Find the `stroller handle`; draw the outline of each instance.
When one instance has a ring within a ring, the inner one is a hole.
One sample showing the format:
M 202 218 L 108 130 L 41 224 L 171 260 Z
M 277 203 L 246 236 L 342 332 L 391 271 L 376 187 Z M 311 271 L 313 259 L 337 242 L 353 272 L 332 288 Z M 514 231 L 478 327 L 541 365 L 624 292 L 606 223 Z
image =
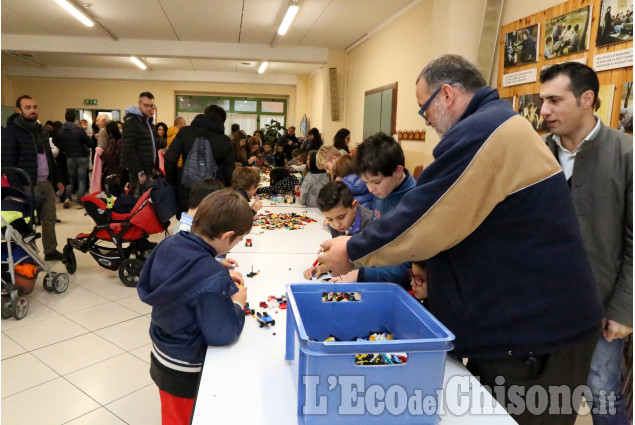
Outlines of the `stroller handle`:
M 31 200 L 29 207 L 30 213 L 29 218 L 30 216 L 30 225 L 34 224 L 34 215 L 35 209 L 34 210 L 35 199 L 35 193 L 34 186 L 31 181 L 29 174 L 21 168 L 13 167 L 3 167 L 1 171 L 3 175 L 7 176 L 6 175 L 6 171 L 12 172 L 16 172 L 22 176 L 27 182 L 29 189 Z

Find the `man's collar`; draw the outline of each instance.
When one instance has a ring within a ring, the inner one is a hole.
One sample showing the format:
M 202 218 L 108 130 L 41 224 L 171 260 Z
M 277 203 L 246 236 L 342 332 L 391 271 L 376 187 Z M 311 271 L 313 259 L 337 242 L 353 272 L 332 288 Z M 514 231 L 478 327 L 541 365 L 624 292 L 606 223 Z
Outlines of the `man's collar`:
M 589 134 L 581 141 L 577 148 L 577 152 L 580 150 L 584 142 L 588 140 L 592 140 L 596 138 L 601 128 L 601 120 L 598 116 L 594 114 L 596 120 L 596 124 Z M 560 136 L 553 134 L 552 133 L 552 137 L 557 146 L 560 150 L 565 151 L 571 154 L 569 150 L 563 147 Z

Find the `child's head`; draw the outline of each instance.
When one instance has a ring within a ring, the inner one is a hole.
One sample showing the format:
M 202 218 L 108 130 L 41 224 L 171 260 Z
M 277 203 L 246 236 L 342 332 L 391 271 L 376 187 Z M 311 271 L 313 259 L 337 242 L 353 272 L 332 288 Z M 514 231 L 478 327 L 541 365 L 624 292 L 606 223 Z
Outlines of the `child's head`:
M 286 168 L 282 167 L 276 167 L 278 168 L 273 168 L 270 173 L 270 185 L 272 186 L 276 184 L 285 178 L 290 176 L 290 173 Z
M 374 195 L 380 198 L 385 198 L 392 193 L 395 188 L 403 181 L 404 175 L 405 160 L 403 151 L 400 145 L 391 137 L 383 133 L 378 133 L 367 138 L 363 143 L 359 145 L 355 157 L 355 169 L 357 174 L 366 184 L 370 192 Z
M 300 155 L 302 152 L 301 150 L 296 148 L 292 150 L 292 157 L 294 158 Z
M 263 142 L 263 149 L 265 153 L 270 153 L 272 150 L 271 144 L 269 142 L 265 142 L 264 144 Z
M 323 169 L 327 171 L 327 173 L 332 174 L 332 168 L 333 162 L 342 154 L 333 146 L 328 146 L 323 146 L 318 150 L 317 155 L 317 168 Z
M 235 169 L 232 175 L 232 188 L 236 190 L 242 189 L 251 197 L 255 194 L 260 180 L 259 172 L 255 169 L 251 167 L 240 167 Z
M 412 262 L 410 274 L 411 285 L 414 293 L 415 298 L 420 299 L 425 299 L 428 297 L 427 278 L 427 265 L 425 260 Z
M 308 171 L 311 173 L 317 174 L 324 173 L 324 170 L 317 166 L 316 161 L 317 163 L 317 151 L 313 150 L 309 151 L 307 155 L 308 159 Z
M 189 210 L 196 210 L 204 198 L 208 195 L 214 192 L 225 188 L 224 184 L 218 180 L 214 178 L 208 178 L 200 181 L 193 185 L 190 191 L 188 206 Z
M 354 173 L 354 162 L 353 157 L 349 154 L 345 154 L 336 159 L 333 164 L 332 169 L 332 174 L 333 178 L 341 180 L 346 176 Z
M 323 186 L 318 195 L 317 200 L 318 207 L 325 217 L 329 225 L 334 229 L 341 232 L 345 231 L 353 225 L 356 216 L 358 201 L 354 199 L 353 195 L 349 188 L 342 182 L 336 182 L 330 182 Z
M 202 238 L 216 249 L 218 255 L 227 253 L 251 230 L 253 223 L 252 211 L 247 201 L 239 194 L 229 189 L 224 189 L 213 193 L 204 198 L 199 206 L 192 225 L 191 232 Z
M 307 155 L 302 153 L 294 157 L 296 158 L 299 165 L 303 165 L 307 163 Z
M 253 153 L 259 150 L 260 148 L 261 143 L 259 137 L 256 137 L 252 136 L 249 140 L 248 142 L 251 148 L 251 152 Z
M 281 144 L 277 144 L 276 147 L 276 152 L 280 153 L 283 152 L 284 148 L 285 147 Z

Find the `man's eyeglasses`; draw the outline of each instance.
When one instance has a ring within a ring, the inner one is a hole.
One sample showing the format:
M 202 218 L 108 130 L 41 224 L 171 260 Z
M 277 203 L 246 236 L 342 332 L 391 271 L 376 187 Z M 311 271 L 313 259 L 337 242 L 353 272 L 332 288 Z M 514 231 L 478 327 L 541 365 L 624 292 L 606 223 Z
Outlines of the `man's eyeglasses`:
M 154 109 L 155 105 L 156 104 L 151 104 L 141 103 L 142 105 L 143 106 L 147 108 L 151 108 Z
M 441 85 L 431 96 L 420 109 L 419 111 L 419 115 L 422 116 L 427 122 L 428 118 L 425 113 L 431 103 L 438 94 L 443 86 L 444 85 L 451 85 L 458 82 L 459 81 L 453 80 L 442 84 Z
M 412 271 L 413 270 L 408 270 L 408 273 L 410 281 L 414 280 L 415 284 L 418 285 L 422 285 L 425 281 L 423 277 L 419 275 L 415 275 Z

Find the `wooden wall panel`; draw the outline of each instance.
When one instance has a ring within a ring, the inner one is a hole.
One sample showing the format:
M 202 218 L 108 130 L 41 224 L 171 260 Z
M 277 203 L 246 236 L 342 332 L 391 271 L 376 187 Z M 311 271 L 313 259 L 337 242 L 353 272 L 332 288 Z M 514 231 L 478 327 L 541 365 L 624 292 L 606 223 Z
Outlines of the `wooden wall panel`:
M 633 47 L 633 40 L 596 48 L 596 40 L 600 17 L 601 0 L 571 0 L 500 27 L 499 42 L 498 89 L 501 97 L 517 96 L 516 105 L 518 105 L 520 95 L 538 93 L 540 89 L 540 81 L 508 87 L 502 87 L 503 75 L 537 67 L 538 81 L 540 72 L 543 66 L 586 57 L 586 64 L 592 68 L 594 55 L 621 50 Z M 589 40 L 589 50 L 550 59 L 544 59 L 544 45 L 546 37 L 546 24 L 547 20 L 578 9 L 592 4 L 592 11 L 591 32 Z M 505 34 L 533 25 L 540 22 L 540 32 L 538 61 L 534 63 L 504 68 L 505 40 Z M 613 84 L 615 88 L 610 126 L 617 129 L 619 118 L 621 91 L 623 83 L 633 81 L 633 66 L 630 67 L 598 72 L 600 85 Z

